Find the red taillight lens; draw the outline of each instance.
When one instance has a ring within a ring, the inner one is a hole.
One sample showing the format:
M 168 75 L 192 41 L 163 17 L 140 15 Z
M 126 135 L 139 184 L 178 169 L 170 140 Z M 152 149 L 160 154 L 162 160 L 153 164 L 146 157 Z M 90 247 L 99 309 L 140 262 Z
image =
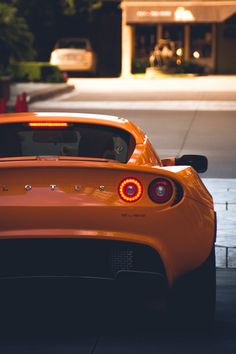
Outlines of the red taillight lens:
M 148 192 L 151 199 L 151 200 L 157 203 L 164 203 L 170 200 L 173 195 L 173 188 L 172 184 L 169 180 L 162 178 L 156 178 L 149 186 Z
M 138 200 L 141 197 L 143 190 L 142 184 L 136 179 L 134 178 L 127 178 L 121 182 L 118 188 L 119 196 L 120 194 L 121 199 L 127 202 L 134 202 Z

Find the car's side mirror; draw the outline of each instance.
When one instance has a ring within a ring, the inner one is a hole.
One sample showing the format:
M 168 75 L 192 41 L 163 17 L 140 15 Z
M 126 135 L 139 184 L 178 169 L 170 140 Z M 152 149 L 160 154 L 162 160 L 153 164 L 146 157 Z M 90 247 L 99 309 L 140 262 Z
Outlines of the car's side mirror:
M 189 165 L 193 167 L 198 173 L 202 173 L 207 171 L 208 165 L 208 158 L 202 155 L 183 155 L 182 157 L 176 158 L 175 163 L 175 165 Z

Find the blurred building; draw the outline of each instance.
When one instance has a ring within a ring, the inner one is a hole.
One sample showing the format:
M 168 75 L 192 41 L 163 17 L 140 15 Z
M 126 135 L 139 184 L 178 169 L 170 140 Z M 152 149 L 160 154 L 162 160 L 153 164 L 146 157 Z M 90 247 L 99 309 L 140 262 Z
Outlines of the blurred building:
M 122 75 L 129 75 L 135 68 L 148 66 L 150 54 L 156 44 L 163 40 L 168 40 L 174 43 L 175 50 L 179 50 L 185 62 L 196 63 L 204 66 L 206 72 L 221 74 L 236 74 L 236 1 L 221 1 L 195 0 L 191 1 L 169 0 L 162 1 L 158 0 L 121 0 L 122 18 Z

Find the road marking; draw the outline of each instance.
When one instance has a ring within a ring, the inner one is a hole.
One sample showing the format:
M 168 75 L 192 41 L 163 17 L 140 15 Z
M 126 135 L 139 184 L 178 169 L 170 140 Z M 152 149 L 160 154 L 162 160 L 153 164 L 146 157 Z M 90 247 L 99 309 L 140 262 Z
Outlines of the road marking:
M 30 104 L 30 109 L 34 111 L 43 107 L 45 111 L 46 107 L 47 108 L 59 110 L 67 108 L 70 109 L 82 110 L 86 109 L 91 110 L 95 109 L 102 110 L 145 110 L 150 111 L 154 110 L 163 111 L 196 111 L 236 111 L 236 101 L 211 101 L 177 100 L 179 101 L 172 100 L 150 101 L 62 101 L 61 97 L 56 99 L 48 101 L 38 102 Z

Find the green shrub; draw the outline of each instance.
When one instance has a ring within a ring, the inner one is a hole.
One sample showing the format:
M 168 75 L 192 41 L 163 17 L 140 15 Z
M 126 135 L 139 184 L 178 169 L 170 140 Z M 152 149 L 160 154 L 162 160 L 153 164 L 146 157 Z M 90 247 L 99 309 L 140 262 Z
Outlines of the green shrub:
M 65 80 L 62 74 L 57 66 L 53 66 L 46 62 L 19 62 L 17 63 L 11 64 L 11 70 L 13 81 L 18 82 L 46 82 L 50 83 L 51 82 L 55 83 L 64 82 Z

